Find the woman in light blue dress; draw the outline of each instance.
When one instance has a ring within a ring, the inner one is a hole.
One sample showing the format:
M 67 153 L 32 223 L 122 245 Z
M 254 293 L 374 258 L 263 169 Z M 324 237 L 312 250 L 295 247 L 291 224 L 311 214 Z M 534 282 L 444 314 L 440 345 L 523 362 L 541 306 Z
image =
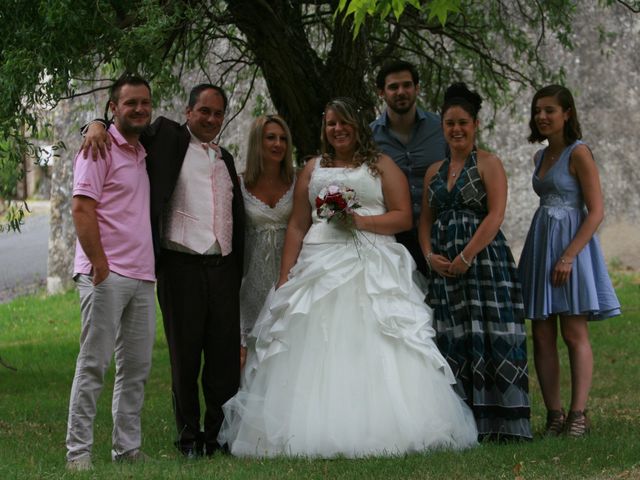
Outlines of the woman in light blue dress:
M 557 435 L 563 433 L 575 437 L 587 434 L 590 427 L 585 411 L 592 379 L 593 357 L 588 334 L 588 321 L 604 319 L 620 314 L 620 306 L 609 277 L 596 232 L 604 216 L 603 203 L 598 171 L 590 149 L 581 140 L 581 131 L 574 100 L 569 90 L 559 85 L 550 85 L 538 91 L 532 100 L 529 142 L 548 141 L 548 146 L 534 154 L 533 188 L 540 198 L 540 205 L 534 216 L 523 250 L 518 268 L 523 290 L 526 317 L 532 319 L 535 365 L 547 411 L 546 435 Z M 562 336 L 569 350 L 572 392 L 570 409 L 567 416 L 561 406 L 557 338 L 558 317 Z

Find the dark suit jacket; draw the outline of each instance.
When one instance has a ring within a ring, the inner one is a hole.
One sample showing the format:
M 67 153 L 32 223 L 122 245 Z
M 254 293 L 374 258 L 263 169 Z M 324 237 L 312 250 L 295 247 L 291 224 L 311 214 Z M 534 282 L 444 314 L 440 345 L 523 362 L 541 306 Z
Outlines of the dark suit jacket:
M 173 193 L 190 141 L 190 134 L 185 124 L 181 125 L 171 120 L 161 116 L 156 119 L 140 136 L 140 140 L 147 152 L 147 167 L 150 183 L 150 207 L 153 238 L 157 261 L 161 260 L 160 251 L 160 224 L 163 212 Z M 239 278 L 242 278 L 244 251 L 244 207 L 242 194 L 232 155 L 226 149 L 221 149 L 223 159 L 226 165 L 233 184 L 233 228 L 232 249 L 239 273 Z

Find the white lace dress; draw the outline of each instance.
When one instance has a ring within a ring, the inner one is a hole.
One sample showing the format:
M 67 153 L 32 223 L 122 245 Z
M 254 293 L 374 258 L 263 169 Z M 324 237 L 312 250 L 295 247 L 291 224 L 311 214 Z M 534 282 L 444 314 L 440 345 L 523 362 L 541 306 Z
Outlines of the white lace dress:
M 225 420 L 217 441 L 229 444 L 233 455 L 262 457 L 280 455 L 322 457 L 344 456 L 397 455 L 437 448 L 459 449 L 476 444 L 477 432 L 472 413 L 453 390 L 454 376 L 435 344 L 431 310 L 423 301 L 424 295 L 411 276 L 415 265 L 408 251 L 391 236 L 359 232 L 357 245 L 349 231 L 318 217 L 313 206 L 313 222 L 288 281 L 270 294 L 250 335 L 251 343 L 239 393 L 224 405 Z M 357 169 L 325 168 L 317 166 L 311 177 L 308 194 L 311 205 L 322 187 L 338 182 L 355 190 L 361 203 L 360 215 L 377 215 L 386 211 L 379 177 L 371 175 L 366 165 Z
M 245 208 L 245 251 L 244 266 L 245 270 L 240 291 L 240 302 L 241 328 L 243 340 L 253 327 L 269 291 L 278 279 L 283 245 L 287 224 L 292 208 L 293 193 L 295 181 L 273 208 L 269 206 L 253 195 L 247 190 L 241 177 L 241 186 Z

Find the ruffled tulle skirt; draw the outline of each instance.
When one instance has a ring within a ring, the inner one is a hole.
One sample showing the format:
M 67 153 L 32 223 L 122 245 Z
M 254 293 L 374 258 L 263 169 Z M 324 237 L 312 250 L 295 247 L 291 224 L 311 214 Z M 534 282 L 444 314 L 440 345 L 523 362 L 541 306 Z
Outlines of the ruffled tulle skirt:
M 405 248 L 391 240 L 370 243 L 367 239 L 355 248 L 352 242 L 304 246 L 288 282 L 270 294 L 250 338 L 252 343 L 240 391 L 224 407 L 226 418 L 218 440 L 228 444 L 234 455 L 259 457 L 281 455 L 331 457 L 338 455 L 353 457 L 400 454 L 438 448 L 460 449 L 476 444 L 477 433 L 472 413 L 450 387 L 455 381 L 449 367 L 435 345 L 430 310 L 423 302 L 424 294 L 412 280 L 413 262 Z

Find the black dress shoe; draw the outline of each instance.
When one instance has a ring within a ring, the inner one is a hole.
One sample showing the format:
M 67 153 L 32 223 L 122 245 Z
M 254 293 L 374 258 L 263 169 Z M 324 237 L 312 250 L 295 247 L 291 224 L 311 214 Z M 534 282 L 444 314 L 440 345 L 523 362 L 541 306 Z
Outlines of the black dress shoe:
M 203 456 L 203 446 L 201 443 L 193 441 L 194 442 L 184 442 L 176 441 L 175 445 L 184 457 L 188 459 L 194 459 Z

